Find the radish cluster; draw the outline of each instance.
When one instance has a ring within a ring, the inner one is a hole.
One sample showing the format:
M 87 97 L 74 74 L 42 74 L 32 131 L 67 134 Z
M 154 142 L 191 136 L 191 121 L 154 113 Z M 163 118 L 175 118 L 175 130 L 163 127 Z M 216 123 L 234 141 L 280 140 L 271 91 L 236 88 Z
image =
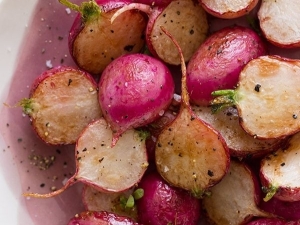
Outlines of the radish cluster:
M 72 177 L 58 190 L 46 194 L 24 193 L 25 196 L 41 198 L 55 197 L 77 182 L 83 183 L 82 200 L 86 210 L 71 219 L 68 224 L 90 225 L 99 224 L 189 225 L 206 224 L 226 225 L 233 224 L 298 224 L 300 205 L 300 145 L 299 141 L 300 83 L 300 60 L 272 54 L 273 48 L 299 47 L 299 31 L 294 18 L 287 14 L 280 19 L 275 16 L 277 9 L 286 9 L 287 5 L 282 0 L 272 1 L 245 1 L 167 0 L 159 1 L 93 0 L 76 5 L 66 0 L 58 1 L 78 13 L 70 30 L 68 43 L 70 52 L 77 67 L 62 66 L 43 72 L 32 84 L 30 95 L 18 102 L 28 116 L 38 137 L 50 146 L 74 145 L 76 170 Z M 275 27 L 281 26 L 282 21 L 288 21 L 297 34 L 289 33 L 289 38 L 283 40 L 284 30 L 279 36 Z M 235 24 L 231 26 L 218 27 L 218 22 Z M 292 1 L 288 9 L 298 14 L 298 7 L 292 7 Z M 256 20 L 247 23 L 252 15 Z M 247 22 L 236 25 L 237 20 Z M 256 21 L 260 26 L 253 27 Z

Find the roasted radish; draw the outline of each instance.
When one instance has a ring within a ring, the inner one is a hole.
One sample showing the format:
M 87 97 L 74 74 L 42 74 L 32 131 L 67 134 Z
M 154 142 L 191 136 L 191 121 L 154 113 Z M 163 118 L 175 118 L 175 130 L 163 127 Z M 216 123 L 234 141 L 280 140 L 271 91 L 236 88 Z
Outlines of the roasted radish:
M 258 208 L 258 204 L 259 198 L 258 199 L 259 188 L 258 181 L 256 177 L 252 171 L 245 164 L 231 160 L 230 168 L 227 174 L 222 180 L 222 181 L 210 189 L 210 195 L 203 198 L 203 207 L 206 214 L 209 219 L 213 224 L 218 225 L 236 225 L 243 224 L 250 220 L 253 217 L 268 217 L 271 215 L 263 211 Z
M 192 110 L 189 101 L 189 97 L 186 86 L 186 69 L 183 56 L 179 45 L 163 27 L 162 32 L 166 33 L 175 44 L 180 53 L 182 66 L 182 99 L 179 113 L 170 125 L 165 127 L 158 137 L 155 153 L 156 164 L 158 171 L 164 179 L 172 185 L 190 191 L 197 197 L 201 197 L 206 190 L 220 181 L 226 174 L 230 163 L 229 152 L 224 140 L 218 132 L 213 129 L 195 115 Z
M 210 107 L 191 106 L 193 110 L 197 116 L 220 132 L 230 150 L 230 155 L 236 157 L 240 158 L 256 157 L 263 156 L 279 148 L 283 141 L 279 139 L 270 139 L 264 140 L 255 138 L 247 133 L 240 125 L 239 118 L 237 111 L 234 107 L 227 108 L 216 114 L 212 113 Z
M 145 43 L 144 34 L 147 22 L 147 19 L 141 12 L 132 10 L 124 13 L 112 23 L 110 19 L 117 9 L 125 5 L 126 1 L 108 1 L 104 4 L 98 5 L 95 0 L 84 2 L 79 6 L 71 3 L 67 0 L 60 0 L 61 3 L 74 10 L 79 12 L 79 14 L 71 28 L 69 38 L 69 47 L 71 55 L 79 67 L 93 74 L 100 74 L 108 64 L 116 58 L 124 54 L 140 52 L 143 48 Z
M 268 56 L 262 56 L 256 59 L 250 61 L 240 73 L 238 85 L 235 90 L 224 90 L 216 91 L 212 93 L 216 98 L 211 102 L 214 112 L 221 108 L 236 105 L 242 126 L 247 133 L 257 138 L 269 139 L 272 138 L 282 138 L 300 131 L 300 121 L 299 117 L 300 103 L 300 95 L 294 94 L 300 92 L 300 60 L 295 60 L 270 55 Z
M 239 74 L 244 67 L 249 61 L 262 55 L 266 54 L 266 48 L 264 43 L 260 37 L 252 29 L 235 25 L 234 27 L 227 27 L 217 31 L 207 38 L 204 42 L 192 56 L 187 66 L 187 86 L 192 103 L 199 105 L 209 105 L 209 103 L 212 99 L 211 92 L 220 89 L 230 89 L 235 87 L 238 81 Z
M 284 0 L 277 0 L 275 1 L 262 1 L 258 12 L 258 16 L 260 27 L 264 35 L 268 41 L 280 47 L 300 47 L 300 29 L 299 25 L 300 15 L 300 8 L 298 0 L 290 0 L 287 2 Z
M 194 2 L 193 0 L 177 0 L 173 1 L 165 7 L 152 7 L 148 5 L 138 4 L 130 4 L 120 9 L 112 18 L 116 18 L 126 10 L 134 9 L 138 9 L 149 14 L 149 19 L 146 31 L 146 40 L 149 50 L 154 56 L 159 58 L 169 64 L 176 65 L 180 65 L 180 58 L 177 51 L 173 51 L 175 47 L 173 43 L 169 39 L 161 30 L 160 27 L 163 26 L 170 32 L 179 43 L 182 49 L 185 61 L 187 62 L 202 43 L 207 36 L 208 30 L 208 23 L 206 14 L 202 7 Z
M 224 19 L 230 19 L 237 18 L 243 16 L 247 14 L 257 5 L 259 1 L 257 0 L 233 0 L 229 1 L 219 0 L 199 0 L 199 1 L 205 10 L 210 14 L 216 17 Z
M 168 68 L 160 61 L 150 56 L 142 54 L 129 54 L 118 58 L 108 65 L 105 70 L 104 70 L 99 82 L 99 100 L 104 116 L 110 125 L 114 132 L 112 144 L 114 145 L 117 141 L 119 136 L 128 129 L 143 126 L 153 121 L 163 115 L 172 101 L 174 93 L 174 81 Z
M 300 167 L 299 163 L 300 157 L 300 132 L 291 137 L 286 146 L 271 154 L 270 154 L 263 159 L 261 163 L 260 175 L 262 184 L 266 193 L 267 193 L 265 199 L 266 201 L 270 199 L 273 195 L 277 198 L 284 201 L 300 201 Z
M 98 212 L 92 211 L 87 211 L 85 212 L 81 212 L 80 214 L 76 214 L 73 218 L 72 217 L 68 223 L 68 225 L 138 225 L 140 224 L 135 222 L 131 219 L 123 216 L 119 216 L 113 213 L 111 213 L 103 211 Z
M 111 141 L 113 133 L 106 121 L 102 117 L 88 126 L 78 138 L 75 151 L 76 163 L 77 168 L 75 173 L 62 188 L 48 194 L 26 193 L 23 195 L 28 196 L 44 198 L 55 196 L 61 193 L 70 186 L 79 181 L 92 186 L 98 190 L 101 191 L 112 193 L 120 192 L 129 189 L 139 182 L 148 166 L 144 134 L 138 131 L 132 129 L 125 132 L 120 138 L 117 144 L 113 147 L 111 147 Z
M 19 102 L 23 109 L 24 113 L 30 117 L 34 129 L 40 138 L 47 143 L 54 145 L 71 144 L 75 143 L 83 129 L 91 122 L 101 117 L 102 115 L 98 101 L 98 96 L 97 85 L 93 78 L 86 72 L 68 67 L 56 67 L 43 73 L 35 79 L 30 94 L 29 98 L 24 99 Z
M 145 175 L 139 184 L 138 187 L 144 190 L 144 196 L 137 201 L 138 216 L 138 220 L 141 224 L 148 225 L 165 225 L 169 224 L 192 225 L 197 225 L 199 221 L 200 215 L 200 200 L 193 197 L 191 194 L 184 190 L 172 187 L 155 171 Z

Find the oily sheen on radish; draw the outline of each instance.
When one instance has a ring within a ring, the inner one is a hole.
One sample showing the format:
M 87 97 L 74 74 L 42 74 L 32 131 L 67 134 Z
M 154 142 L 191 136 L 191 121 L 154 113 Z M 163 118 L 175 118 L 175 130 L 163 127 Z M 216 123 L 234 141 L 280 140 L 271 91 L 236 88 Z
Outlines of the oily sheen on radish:
M 160 61 L 150 56 L 136 53 L 122 56 L 110 63 L 103 72 L 99 82 L 99 102 L 105 118 L 111 126 L 114 133 L 112 144 L 116 143 L 120 135 L 125 131 L 131 128 L 135 128 L 143 126 L 162 116 L 170 104 L 173 98 L 175 85 L 174 84 L 173 78 L 168 68 Z

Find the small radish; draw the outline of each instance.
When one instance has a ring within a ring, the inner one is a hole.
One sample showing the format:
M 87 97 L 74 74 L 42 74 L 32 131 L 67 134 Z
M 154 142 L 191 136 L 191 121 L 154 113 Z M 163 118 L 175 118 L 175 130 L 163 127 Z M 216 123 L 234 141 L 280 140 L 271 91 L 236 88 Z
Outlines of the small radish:
M 212 93 L 216 98 L 211 102 L 214 112 L 221 108 L 236 105 L 241 123 L 246 132 L 255 137 L 264 139 L 277 138 L 283 138 L 299 131 L 300 127 L 299 111 L 300 107 L 300 95 L 294 94 L 300 92 L 300 60 L 294 60 L 277 56 L 268 55 L 270 56 L 262 56 L 249 62 L 240 73 L 238 85 L 235 90 L 224 90 L 216 91 Z
M 212 224 L 219 225 L 235 225 L 244 224 L 254 217 L 270 217 L 270 214 L 263 211 L 258 208 L 258 202 L 259 184 L 257 178 L 251 170 L 245 164 L 231 160 L 230 169 L 222 181 L 210 189 L 210 195 L 203 198 L 203 207 L 206 214 Z
M 67 225 L 139 225 L 139 223 L 134 222 L 132 219 L 122 216 L 117 215 L 113 213 L 102 211 L 97 212 L 93 211 L 86 211 L 84 212 L 79 213 L 81 214 L 77 214 L 72 218 L 71 218 Z
M 199 0 L 199 1 L 205 10 L 210 14 L 216 17 L 224 19 L 230 19 L 237 18 L 243 16 L 247 14 L 258 4 L 259 0 L 233 0 L 229 1 L 217 0 Z
M 158 137 L 155 153 L 156 165 L 158 171 L 163 178 L 172 185 L 189 191 L 198 197 L 201 197 L 207 189 L 219 182 L 226 174 L 230 163 L 229 150 L 220 134 L 197 117 L 193 112 L 190 105 L 186 85 L 186 69 L 183 56 L 179 45 L 165 28 L 161 27 L 162 31 L 173 41 L 180 53 L 182 66 L 182 99 L 179 113 L 170 125 L 165 127 Z
M 53 145 L 70 144 L 74 144 L 82 131 L 89 123 L 101 117 L 102 115 L 98 101 L 98 96 L 97 85 L 92 76 L 87 73 L 80 70 L 68 67 L 56 67 L 43 73 L 38 77 L 35 80 L 32 87 L 29 98 L 23 99 L 19 103 L 23 109 L 24 113 L 30 117 L 32 126 L 40 138 L 47 143 Z
M 278 150 L 264 157 L 264 158 L 261 162 L 260 175 L 261 181 L 265 191 L 267 193 L 264 199 L 266 201 L 273 197 L 273 196 L 283 201 L 300 201 L 300 166 L 299 162 L 300 158 L 300 132 L 291 137 L 287 144 Z
M 144 196 L 137 201 L 138 217 L 138 222 L 145 225 L 165 225 L 169 224 L 192 225 L 197 225 L 199 221 L 200 217 L 201 209 L 200 204 L 200 200 L 195 198 L 185 191 L 181 189 L 175 188 L 171 186 L 155 171 L 146 174 L 138 185 L 138 187 L 144 190 Z
M 262 55 L 266 54 L 266 48 L 264 43 L 258 34 L 253 31 L 252 29 L 240 26 L 234 26 L 232 27 L 226 27 L 217 31 L 207 38 L 204 42 L 192 56 L 187 66 L 187 87 L 190 95 L 191 101 L 194 104 L 207 106 L 212 99 L 211 92 L 222 89 L 227 89 L 234 88 L 238 81 L 239 74 L 244 67 L 249 61 Z
M 136 9 L 140 10 L 148 14 L 149 18 L 146 31 L 146 38 L 147 46 L 152 55 L 159 58 L 165 62 L 172 65 L 180 65 L 180 57 L 177 51 L 173 51 L 175 46 L 161 30 L 160 27 L 163 26 L 167 29 L 178 42 L 182 49 L 185 61 L 187 62 L 202 43 L 207 36 L 208 30 L 208 23 L 206 13 L 200 5 L 195 3 L 193 0 L 176 0 L 164 7 L 154 7 L 147 5 L 135 3 L 125 6 L 118 10 L 112 18 L 114 20 L 127 10 Z
M 77 141 L 75 150 L 76 166 L 76 172 L 61 189 L 47 194 L 29 193 L 25 193 L 24 195 L 33 197 L 46 198 L 55 196 L 61 193 L 70 186 L 79 181 L 92 186 L 98 190 L 110 193 L 114 193 L 124 191 L 129 189 L 139 182 L 148 166 L 147 158 L 147 154 L 144 134 L 138 131 L 132 129 L 125 132 L 120 138 L 117 144 L 113 147 L 111 147 L 111 141 L 113 133 L 106 121 L 102 117 L 100 119 L 88 125 L 88 126 L 79 137 Z
M 68 0 L 59 0 L 59 2 L 80 13 L 72 25 L 69 36 L 69 49 L 72 57 L 79 67 L 93 74 L 100 74 L 109 63 L 119 56 L 130 53 L 140 52 L 143 48 L 145 43 L 144 32 L 147 22 L 147 18 L 138 11 L 128 11 L 122 15 L 112 24 L 110 19 L 117 9 L 125 5 L 127 1 L 106 1 L 106 3 L 99 1 L 99 6 L 95 0 L 84 2 L 79 6 L 69 2 Z
M 143 126 L 162 116 L 171 103 L 173 98 L 175 85 L 171 74 L 168 68 L 160 61 L 150 56 L 136 53 L 122 56 L 110 63 L 103 72 L 99 82 L 99 101 L 104 116 L 110 125 L 114 133 L 112 144 L 114 145 L 117 141 L 120 135 L 125 131 L 131 128 L 135 128 Z

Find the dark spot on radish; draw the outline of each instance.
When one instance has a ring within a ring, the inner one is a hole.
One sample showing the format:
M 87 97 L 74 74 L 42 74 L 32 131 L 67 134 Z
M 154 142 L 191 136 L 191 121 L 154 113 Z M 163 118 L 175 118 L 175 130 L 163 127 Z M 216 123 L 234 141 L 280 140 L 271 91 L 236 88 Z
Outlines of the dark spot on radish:
M 176 15 L 180 15 L 180 11 L 175 12 L 178 14 Z
M 261 85 L 260 84 L 256 84 L 254 89 L 257 93 L 258 92 L 260 91 Z
M 163 14 L 163 17 L 166 17 L 166 14 Z
M 41 188 L 45 187 L 45 185 L 46 184 L 42 183 L 40 185 Z
M 101 163 L 104 159 L 104 157 L 103 156 L 100 160 L 99 158 L 99 163 Z
M 134 46 L 135 45 L 128 45 L 124 47 L 124 50 L 130 52 L 133 50 Z
M 191 36 L 192 35 L 194 34 L 194 30 L 192 28 L 190 31 Z
M 111 30 L 111 33 L 114 33 L 114 30 Z
M 90 32 L 93 32 L 93 29 L 90 29 Z
M 207 174 L 209 175 L 207 176 L 213 177 L 214 175 L 213 171 L 209 170 L 208 170 Z
M 84 152 L 88 151 L 87 150 L 87 148 L 85 148 L 81 151 Z
M 157 145 L 158 147 L 162 147 L 161 143 L 158 143 Z
M 72 79 L 69 79 L 68 84 L 68 86 L 70 86 L 72 82 Z
M 285 163 L 284 162 L 279 165 L 284 166 L 285 166 Z
M 297 114 L 293 114 L 293 118 L 296 119 L 297 119 Z

